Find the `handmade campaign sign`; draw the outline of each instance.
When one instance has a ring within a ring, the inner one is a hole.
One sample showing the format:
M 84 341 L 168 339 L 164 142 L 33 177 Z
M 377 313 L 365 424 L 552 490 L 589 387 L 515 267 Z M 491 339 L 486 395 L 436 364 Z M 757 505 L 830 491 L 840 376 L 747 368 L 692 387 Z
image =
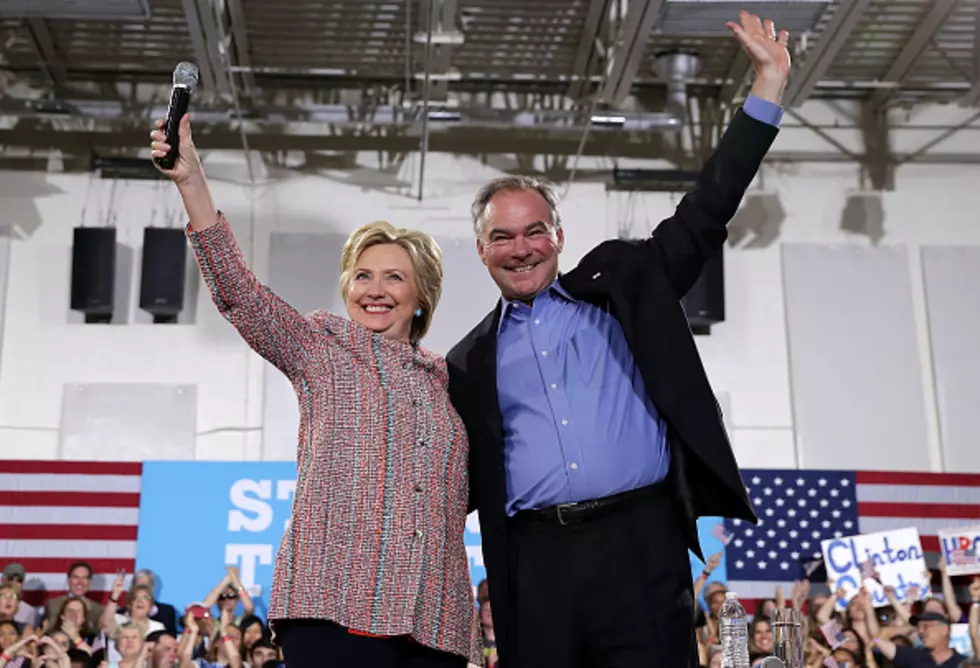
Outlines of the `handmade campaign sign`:
M 928 595 L 929 583 L 918 531 L 915 527 L 825 540 L 821 544 L 828 577 L 834 588 L 844 590 L 844 601 L 849 601 L 863 588 L 870 592 L 875 608 L 889 605 L 884 590 L 885 586 L 893 586 L 897 600 L 907 601 L 910 585 L 918 585 L 920 597 Z
M 950 576 L 980 573 L 980 524 L 969 527 L 960 527 L 947 529 L 939 531 L 938 535 L 942 549 L 942 557 L 945 563 L 946 571 Z

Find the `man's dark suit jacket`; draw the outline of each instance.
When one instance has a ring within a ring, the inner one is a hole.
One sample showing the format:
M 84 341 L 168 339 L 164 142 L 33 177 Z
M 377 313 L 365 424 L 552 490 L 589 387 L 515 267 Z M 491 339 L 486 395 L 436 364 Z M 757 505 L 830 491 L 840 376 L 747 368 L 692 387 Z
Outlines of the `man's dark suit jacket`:
M 568 294 L 602 308 L 618 319 L 652 401 L 667 424 L 672 463 L 668 478 L 682 514 L 690 549 L 703 560 L 695 526 L 698 516 L 722 516 L 756 522 L 757 518 L 748 499 L 723 422 L 720 408 L 712 391 L 680 301 L 698 278 L 706 259 L 720 251 L 727 237 L 727 227 L 779 130 L 738 110 L 712 156 L 707 160 L 692 191 L 686 194 L 673 215 L 660 223 L 649 238 L 640 241 L 608 240 L 589 252 L 573 270 L 558 277 Z M 501 312 L 500 301 L 494 310 L 447 355 L 451 398 L 466 425 L 470 442 L 470 506 L 479 511 L 483 551 L 501 666 L 506 666 L 511 640 L 516 632 L 509 610 L 507 515 L 503 433 L 496 386 L 496 334 Z

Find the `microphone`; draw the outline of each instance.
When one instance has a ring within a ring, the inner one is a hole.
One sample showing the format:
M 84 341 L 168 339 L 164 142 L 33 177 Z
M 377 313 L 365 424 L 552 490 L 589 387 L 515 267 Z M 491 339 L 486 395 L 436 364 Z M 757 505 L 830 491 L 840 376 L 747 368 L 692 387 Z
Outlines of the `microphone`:
M 179 156 L 179 127 L 181 119 L 187 112 L 191 97 L 199 81 L 199 71 L 197 66 L 189 62 L 180 62 L 176 67 L 173 73 L 173 87 L 164 129 L 167 144 L 171 147 L 164 157 L 157 159 L 157 163 L 163 170 L 172 170 Z

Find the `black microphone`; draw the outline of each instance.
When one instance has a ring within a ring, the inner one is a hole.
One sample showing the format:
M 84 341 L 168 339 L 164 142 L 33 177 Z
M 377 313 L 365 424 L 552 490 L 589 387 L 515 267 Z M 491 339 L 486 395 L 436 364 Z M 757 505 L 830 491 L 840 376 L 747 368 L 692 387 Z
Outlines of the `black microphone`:
M 179 62 L 173 73 L 173 87 L 167 116 L 164 129 L 166 141 L 170 148 L 164 157 L 157 159 L 157 163 L 163 170 L 172 170 L 179 156 L 179 127 L 181 119 L 187 112 L 192 94 L 197 86 L 199 78 L 199 70 L 195 64 L 188 62 Z

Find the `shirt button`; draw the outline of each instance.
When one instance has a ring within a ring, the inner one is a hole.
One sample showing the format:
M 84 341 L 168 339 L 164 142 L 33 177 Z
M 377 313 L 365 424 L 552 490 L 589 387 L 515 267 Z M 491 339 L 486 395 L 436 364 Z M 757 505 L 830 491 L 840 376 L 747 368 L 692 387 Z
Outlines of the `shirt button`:
M 553 383 L 550 386 L 553 390 L 557 388 L 557 385 Z
M 546 352 L 548 351 L 541 351 L 541 355 L 544 357 L 546 357 L 548 353 Z
M 577 463 L 573 462 L 570 464 L 570 468 L 574 470 L 577 470 L 578 466 Z
M 563 426 L 564 426 L 568 424 L 568 420 L 563 418 L 561 422 Z
M 539 325 L 540 324 L 540 320 L 539 319 L 535 319 L 534 322 L 535 325 Z

